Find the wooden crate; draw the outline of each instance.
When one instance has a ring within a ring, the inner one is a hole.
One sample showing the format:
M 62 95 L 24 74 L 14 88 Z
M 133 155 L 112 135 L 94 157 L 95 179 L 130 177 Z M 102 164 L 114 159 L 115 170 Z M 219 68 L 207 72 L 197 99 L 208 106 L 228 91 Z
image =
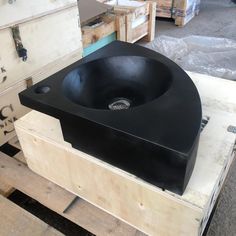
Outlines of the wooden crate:
M 130 225 L 149 235 L 202 235 L 205 227 L 232 161 L 235 154 L 235 134 L 228 129 L 230 125 L 235 125 L 236 96 L 235 92 L 236 86 L 234 82 L 193 73 L 189 73 L 199 91 L 202 100 L 203 114 L 210 119 L 201 134 L 197 160 L 192 176 L 186 189 L 182 196 L 163 190 L 144 181 L 134 176 L 75 149 L 68 143 L 64 141 L 59 120 L 38 112 L 33 111 L 15 122 L 16 130 L 26 158 L 28 165 L 33 171 L 68 190 Z
M 156 15 L 157 17 L 172 18 L 174 3 L 173 5 L 174 1 L 175 0 L 151 0 L 155 2 L 156 2 L 157 7 L 156 8 Z
M 104 1 L 104 3 L 108 4 L 113 5 L 115 14 L 118 16 L 125 15 L 126 35 L 125 41 L 133 43 L 146 36 L 147 41 L 151 41 L 154 39 L 155 35 L 155 21 L 156 3 L 148 1 L 147 2 L 135 1 L 129 1 L 125 0 L 121 2 L 112 0 Z
M 175 24 L 178 26 L 183 26 L 187 24 L 195 15 L 198 15 L 200 8 L 200 0 L 150 0 L 154 2 L 155 2 L 157 6 L 156 9 L 156 17 L 172 18 L 175 20 Z
M 19 118 L 29 110 L 19 104 L 18 93 L 31 84 L 34 84 L 60 70 L 72 63 L 82 58 L 82 46 L 81 31 L 79 23 L 77 2 L 74 0 L 58 0 L 56 3 L 48 0 L 40 0 L 36 2 L 30 2 L 24 0 L 14 2 L 10 4 L 6 1 L 0 1 L 0 36 L 1 40 L 0 55 L 0 145 L 6 142 L 15 135 L 14 130 L 13 121 Z M 28 57 L 27 62 L 18 57 L 13 38 L 11 27 L 17 24 L 19 28 L 23 46 L 27 49 Z
M 174 12 L 173 17 L 175 20 L 175 24 L 178 26 L 183 26 L 187 24 L 190 20 L 194 18 L 194 16 L 198 15 L 200 10 L 200 0 L 185 0 L 177 1 L 179 0 L 174 0 L 174 5 L 173 3 L 174 8 Z
M 123 16 L 117 16 L 113 14 L 109 13 L 108 14 L 104 14 L 95 20 L 82 27 L 82 38 L 84 50 L 83 55 L 86 56 L 104 46 L 115 40 L 125 41 L 125 17 Z

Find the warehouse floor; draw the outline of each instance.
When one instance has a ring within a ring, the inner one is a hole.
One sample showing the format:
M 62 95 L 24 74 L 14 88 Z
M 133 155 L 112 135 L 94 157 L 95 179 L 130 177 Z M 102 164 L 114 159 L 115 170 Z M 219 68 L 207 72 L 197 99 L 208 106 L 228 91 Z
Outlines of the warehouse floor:
M 156 34 L 157 36 L 163 35 L 175 37 L 183 37 L 191 35 L 196 35 L 218 37 L 222 37 L 236 40 L 236 4 L 232 3 L 231 0 L 201 0 L 201 7 L 199 15 L 190 21 L 185 27 L 179 28 L 175 26 L 172 22 L 162 21 L 157 21 Z
M 190 21 L 185 27 L 181 28 L 175 26 L 173 22 L 167 21 L 162 21 L 158 20 L 156 27 L 156 33 L 157 37 L 162 35 L 180 38 L 191 35 L 196 35 L 216 37 L 222 37 L 231 39 L 236 40 L 236 5 L 229 0 L 201 0 L 201 9 L 199 15 Z M 234 161 L 228 176 L 223 190 L 220 197 L 218 206 L 211 222 L 207 236 L 236 236 L 236 165 L 236 161 Z M 145 44 L 142 40 L 139 44 Z

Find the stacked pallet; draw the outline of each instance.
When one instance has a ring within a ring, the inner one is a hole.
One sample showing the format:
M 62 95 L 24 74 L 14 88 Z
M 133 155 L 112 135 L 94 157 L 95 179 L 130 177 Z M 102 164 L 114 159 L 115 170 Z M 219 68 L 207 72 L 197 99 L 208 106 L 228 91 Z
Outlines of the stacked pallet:
M 68 65 L 81 58 L 82 54 L 81 31 L 78 21 L 78 9 L 76 0 L 64 0 L 52 1 L 48 0 L 30 1 L 25 0 L 19 1 L 8 1 L 0 0 L 0 36 L 1 40 L 0 55 L 0 145 L 6 142 L 15 135 L 13 122 L 19 118 L 29 110 L 19 104 L 18 93 L 23 90 L 28 86 L 45 78 Z

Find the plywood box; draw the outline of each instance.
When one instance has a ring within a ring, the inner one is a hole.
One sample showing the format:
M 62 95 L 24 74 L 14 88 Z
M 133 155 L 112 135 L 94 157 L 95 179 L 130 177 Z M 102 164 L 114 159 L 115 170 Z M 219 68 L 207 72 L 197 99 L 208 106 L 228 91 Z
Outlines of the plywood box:
M 204 117 L 207 117 L 207 122 L 201 134 L 197 160 L 190 182 L 182 196 L 163 190 L 144 181 L 120 169 L 110 165 L 94 157 L 72 148 L 70 144 L 64 141 L 59 120 L 38 112 L 33 111 L 15 122 L 16 131 L 29 167 L 37 173 L 111 214 L 149 235 L 192 235 L 201 235 L 204 229 L 235 154 L 235 142 L 236 134 L 232 132 L 231 127 L 236 125 L 235 113 L 236 109 L 236 96 L 235 91 L 236 87 L 235 82 L 193 73 L 188 73 L 198 88 L 202 101 Z

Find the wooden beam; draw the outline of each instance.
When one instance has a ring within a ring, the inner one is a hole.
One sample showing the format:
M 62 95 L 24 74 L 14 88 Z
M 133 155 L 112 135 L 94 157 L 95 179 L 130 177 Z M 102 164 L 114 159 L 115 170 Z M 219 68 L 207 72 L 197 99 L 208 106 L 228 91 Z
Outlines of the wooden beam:
M 156 2 L 149 2 L 149 13 L 148 30 L 147 41 L 150 42 L 154 40 L 155 36 L 155 32 L 156 18 Z

